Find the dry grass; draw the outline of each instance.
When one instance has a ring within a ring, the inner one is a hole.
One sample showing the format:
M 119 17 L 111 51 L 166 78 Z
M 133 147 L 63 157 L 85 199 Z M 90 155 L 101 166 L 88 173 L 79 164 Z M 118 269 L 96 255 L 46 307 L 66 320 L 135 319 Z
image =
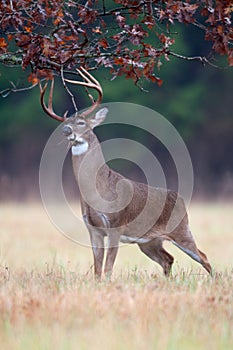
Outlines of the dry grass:
M 134 246 L 126 246 L 120 250 L 112 281 L 94 282 L 92 278 L 92 255 L 89 249 L 74 244 L 57 232 L 50 223 L 42 207 L 37 204 L 0 204 L 0 329 L 1 349 L 7 350 L 11 349 L 18 350 L 27 349 L 34 350 L 109 349 L 114 350 L 137 349 L 198 349 L 225 350 L 233 348 L 233 268 L 232 264 L 233 248 L 231 236 L 233 231 L 232 203 L 218 204 L 194 204 L 190 209 L 191 225 L 199 247 L 206 252 L 215 269 L 215 276 L 211 279 L 201 267 L 184 254 L 167 244 L 167 248 L 176 258 L 173 276 L 167 280 L 162 276 L 160 267 L 148 259 Z

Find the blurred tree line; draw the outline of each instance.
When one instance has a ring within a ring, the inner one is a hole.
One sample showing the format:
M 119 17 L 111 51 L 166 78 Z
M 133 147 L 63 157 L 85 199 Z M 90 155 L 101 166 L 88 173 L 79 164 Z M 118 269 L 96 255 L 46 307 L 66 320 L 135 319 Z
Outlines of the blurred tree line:
M 104 91 L 104 102 L 129 102 L 144 105 L 155 110 L 172 122 L 185 141 L 190 152 L 194 167 L 195 179 L 195 195 L 201 197 L 229 197 L 233 195 L 233 161 L 232 157 L 233 147 L 233 68 L 220 69 L 208 65 L 204 66 L 199 62 L 195 61 L 189 62 L 171 56 L 169 61 L 164 63 L 160 68 L 160 77 L 164 82 L 161 87 L 151 83 L 143 87 L 150 92 L 143 92 L 131 82 L 122 77 L 118 77 L 112 82 L 107 70 L 100 70 L 93 75 L 100 81 Z M 21 199 L 30 198 L 38 195 L 38 172 L 41 155 L 47 139 L 51 133 L 57 126 L 57 122 L 47 117 L 42 110 L 39 101 L 39 88 L 37 87 L 29 91 L 13 93 L 5 98 L 0 98 L 1 115 L 0 120 L 0 199 Z M 175 44 L 176 51 L 187 56 L 204 55 L 209 50 L 208 43 L 203 41 L 202 33 L 188 27 L 178 33 Z M 19 68 L 6 67 L 0 66 L 0 90 L 7 88 L 11 82 L 19 82 L 22 87 L 26 74 Z M 61 114 L 68 108 L 72 111 L 72 106 L 62 86 L 56 85 L 54 103 L 56 111 Z M 77 89 L 79 95 L 77 97 L 79 109 L 84 108 L 90 103 L 85 93 Z M 155 145 L 151 147 L 156 155 L 160 152 L 163 159 L 163 152 Z M 226 67 L 224 59 L 220 59 L 216 64 Z M 73 186 L 72 175 L 68 175 L 67 180 Z M 113 135 L 105 135 L 101 132 L 99 137 L 106 138 Z M 26 80 L 24 86 L 28 85 Z

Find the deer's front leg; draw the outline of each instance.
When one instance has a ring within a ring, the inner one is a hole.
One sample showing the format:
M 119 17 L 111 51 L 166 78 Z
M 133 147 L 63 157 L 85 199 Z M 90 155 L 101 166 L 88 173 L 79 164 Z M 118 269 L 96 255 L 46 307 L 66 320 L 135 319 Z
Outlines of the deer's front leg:
M 98 230 L 92 228 L 91 230 L 89 229 L 90 236 L 92 247 L 93 254 L 94 258 L 94 270 L 96 280 L 101 278 L 103 261 L 104 255 L 104 234 Z
M 111 275 L 113 267 L 117 254 L 119 246 L 120 235 L 116 233 L 110 233 L 108 236 L 108 244 L 107 255 L 106 259 L 104 272 L 107 277 L 111 277 Z

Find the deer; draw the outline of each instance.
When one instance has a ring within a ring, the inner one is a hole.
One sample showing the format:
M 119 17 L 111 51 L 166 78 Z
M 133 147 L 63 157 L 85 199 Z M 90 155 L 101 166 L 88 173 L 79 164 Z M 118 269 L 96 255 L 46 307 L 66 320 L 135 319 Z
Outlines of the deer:
M 62 130 L 63 135 L 68 141 L 71 151 L 74 176 L 80 191 L 81 212 L 83 220 L 89 232 L 94 261 L 94 277 L 99 280 L 104 272 L 104 276 L 111 276 L 120 243 L 136 244 L 144 254 L 161 266 L 166 277 L 170 276 L 174 257 L 163 248 L 163 241 L 169 241 L 201 265 L 211 275 L 212 269 L 206 255 L 198 249 L 190 229 L 187 211 L 185 206 L 184 199 L 175 191 L 155 187 L 151 187 L 147 184 L 134 181 L 113 170 L 106 164 L 99 141 L 93 129 L 104 121 L 108 113 L 108 107 L 99 108 L 103 98 L 103 91 L 100 84 L 91 73 L 81 66 L 77 71 L 82 80 L 75 80 L 65 79 L 66 83 L 75 84 L 97 92 L 99 97 L 95 100 L 88 90 L 92 105 L 81 113 L 77 112 L 67 118 L 67 112 L 62 116 L 55 113 L 52 104 L 54 85 L 54 78 L 51 84 L 47 106 L 44 98 L 48 83 L 40 87 L 40 100 L 43 110 L 51 117 L 64 124 Z M 105 246 L 105 237 L 109 243 Z M 106 250 L 105 264 L 103 264 Z

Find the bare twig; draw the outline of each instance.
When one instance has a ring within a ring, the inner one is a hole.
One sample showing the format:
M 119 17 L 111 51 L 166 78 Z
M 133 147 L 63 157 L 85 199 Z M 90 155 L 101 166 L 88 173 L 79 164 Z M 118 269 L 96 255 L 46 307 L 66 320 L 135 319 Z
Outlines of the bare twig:
M 220 69 L 222 67 L 218 67 L 220 66 L 214 64 L 208 60 L 205 56 L 187 56 L 175 53 L 175 52 L 168 50 L 167 49 L 166 54 L 169 55 L 185 60 L 190 61 L 200 61 L 203 65 L 207 64 L 215 68 L 219 68 Z
M 0 92 L 0 96 L 4 98 L 8 97 L 11 93 L 19 92 L 23 92 L 25 91 L 32 90 L 36 85 L 37 87 L 38 83 L 36 83 L 27 87 L 23 88 L 17 88 L 13 82 L 11 80 L 10 83 L 12 86 L 12 88 L 10 88 L 10 87 L 1 91 Z
M 75 114 L 79 113 L 78 112 L 78 110 L 76 102 L 74 96 L 68 87 L 65 81 L 64 77 L 64 73 L 63 66 L 61 68 L 61 77 L 63 85 L 63 86 L 71 98 L 72 102 L 73 105 L 75 110 Z

